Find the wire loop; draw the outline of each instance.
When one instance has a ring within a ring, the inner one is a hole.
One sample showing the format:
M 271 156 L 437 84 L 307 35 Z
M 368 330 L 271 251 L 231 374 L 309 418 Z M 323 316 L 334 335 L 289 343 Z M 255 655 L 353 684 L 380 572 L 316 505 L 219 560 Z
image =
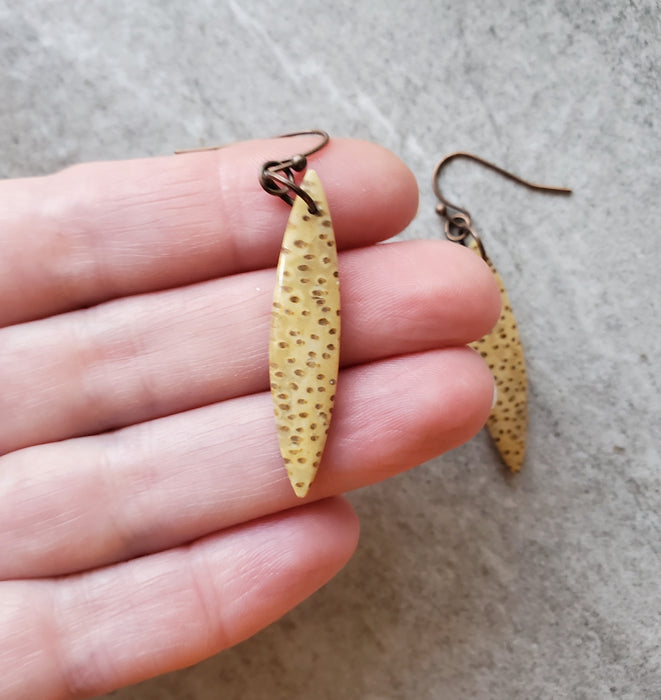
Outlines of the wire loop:
M 453 152 L 441 159 L 435 167 L 432 182 L 433 190 L 440 203 L 436 208 L 436 213 L 445 220 L 444 228 L 446 236 L 449 240 L 466 244 L 467 239 L 472 238 L 477 246 L 483 259 L 487 259 L 486 251 L 481 240 L 472 228 L 470 215 L 467 210 L 447 200 L 442 193 L 440 187 L 440 178 L 443 168 L 454 159 L 463 158 L 474 161 L 527 188 L 552 194 L 569 195 L 573 191 L 569 188 L 541 185 L 526 180 L 482 158 L 467 152 Z
M 321 137 L 321 142 L 304 153 L 297 154 L 283 161 L 269 161 L 263 164 L 260 171 L 259 182 L 263 189 L 269 194 L 279 197 L 289 205 L 293 205 L 294 199 L 292 193 L 305 201 L 311 214 L 317 216 L 321 213 L 311 196 L 296 183 L 294 173 L 304 170 L 307 166 L 307 158 L 327 145 L 330 138 L 327 132 L 320 130 L 309 130 L 281 135 L 276 138 L 289 138 L 294 136 L 315 134 Z

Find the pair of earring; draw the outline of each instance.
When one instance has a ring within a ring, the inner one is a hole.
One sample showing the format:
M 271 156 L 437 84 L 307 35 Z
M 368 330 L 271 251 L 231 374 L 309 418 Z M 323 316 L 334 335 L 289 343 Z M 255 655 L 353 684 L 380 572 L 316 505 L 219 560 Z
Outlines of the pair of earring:
M 281 456 L 296 496 L 303 497 L 307 494 L 321 461 L 332 414 L 338 378 L 340 342 L 340 292 L 335 239 L 327 202 L 318 174 L 307 166 L 308 158 L 329 143 L 329 135 L 320 129 L 282 135 L 282 139 L 302 135 L 317 135 L 321 139 L 313 148 L 284 160 L 264 162 L 259 174 L 260 185 L 269 194 L 279 197 L 291 207 L 279 257 L 273 303 L 269 350 L 270 384 Z M 473 228 L 468 211 L 448 201 L 440 190 L 441 172 L 454 159 L 464 158 L 478 163 L 529 189 L 556 194 L 571 194 L 571 189 L 539 185 L 525 180 L 475 155 L 456 151 L 440 160 L 434 170 L 432 187 L 439 201 L 435 211 L 443 219 L 446 237 L 471 249 L 487 263 L 499 287 L 501 296 L 501 316 L 492 331 L 472 345 L 488 363 L 496 381 L 497 397 L 486 425 L 506 466 L 517 473 L 523 465 L 527 427 L 527 385 L 524 355 L 515 319 L 505 287 L 480 238 Z M 295 173 L 306 171 L 299 185 Z

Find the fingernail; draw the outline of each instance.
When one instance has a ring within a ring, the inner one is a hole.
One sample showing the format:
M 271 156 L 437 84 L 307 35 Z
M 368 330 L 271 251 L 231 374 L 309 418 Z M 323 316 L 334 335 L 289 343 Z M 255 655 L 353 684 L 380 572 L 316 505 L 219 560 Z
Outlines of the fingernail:
M 493 395 L 493 396 L 491 408 L 493 409 L 496 405 L 498 398 L 498 392 L 496 384 L 494 382 Z

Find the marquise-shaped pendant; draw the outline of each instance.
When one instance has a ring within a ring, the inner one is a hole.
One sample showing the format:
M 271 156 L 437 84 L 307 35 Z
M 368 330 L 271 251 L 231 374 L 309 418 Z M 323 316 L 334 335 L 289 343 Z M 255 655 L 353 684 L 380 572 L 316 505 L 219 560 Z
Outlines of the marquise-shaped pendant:
M 308 169 L 300 186 L 311 196 L 319 211 L 317 215 L 311 213 L 301 197 L 295 198 L 283 240 L 277 270 L 277 279 L 273 303 L 269 355 L 270 383 L 281 455 L 296 496 L 304 497 L 314 479 L 323 454 L 332 414 L 338 376 L 340 337 L 340 298 L 336 248 L 333 229 L 324 192 L 316 172 Z
M 501 277 L 489 257 L 484 257 L 499 287 L 501 298 L 501 314 L 495 326 L 489 334 L 471 345 L 486 361 L 494 376 L 497 390 L 497 398 L 487 422 L 487 427 L 505 464 L 513 472 L 518 472 L 523 464 L 526 443 L 527 425 L 527 383 L 524 354 L 512 308 Z M 472 243 L 468 246 L 479 255 L 480 251 L 476 244 Z

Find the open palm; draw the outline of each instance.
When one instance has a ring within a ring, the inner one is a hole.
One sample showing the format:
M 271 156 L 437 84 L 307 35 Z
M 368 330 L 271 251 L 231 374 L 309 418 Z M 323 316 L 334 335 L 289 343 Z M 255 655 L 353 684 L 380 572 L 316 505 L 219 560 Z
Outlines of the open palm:
M 497 316 L 499 301 L 490 273 L 476 255 L 454 244 L 426 241 L 373 245 L 402 231 L 415 213 L 418 192 L 411 173 L 391 154 L 369 143 L 335 139 L 313 159 L 329 198 L 339 248 L 343 319 L 341 367 L 333 424 L 317 479 L 303 502 L 293 494 L 280 458 L 268 386 L 268 330 L 277 256 L 289 208 L 260 189 L 257 176 L 260 163 L 292 154 L 294 140 L 247 142 L 215 151 L 154 159 L 77 166 L 50 177 L 0 182 L 0 697 L 18 699 L 87 697 L 195 662 L 254 634 L 315 591 L 342 567 L 356 547 L 358 525 L 350 506 L 338 495 L 405 470 L 469 439 L 485 421 L 492 401 L 492 379 L 481 359 L 463 345 L 487 332 Z

